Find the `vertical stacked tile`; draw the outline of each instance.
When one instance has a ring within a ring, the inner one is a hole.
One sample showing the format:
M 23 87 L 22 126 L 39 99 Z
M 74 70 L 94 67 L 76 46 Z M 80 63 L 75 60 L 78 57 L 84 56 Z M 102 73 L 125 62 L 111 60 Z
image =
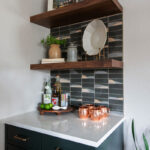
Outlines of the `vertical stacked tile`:
M 82 103 L 82 87 L 81 74 L 81 70 L 70 70 L 70 74 L 71 86 L 71 91 L 70 95 L 71 105 L 81 105 Z
M 51 74 L 52 85 L 55 81 L 55 77 L 58 73 L 61 78 L 62 88 L 62 92 L 71 94 L 70 95 L 71 104 L 79 106 L 79 105 L 84 104 L 91 103 L 97 105 L 104 105 L 109 106 L 111 110 L 116 111 L 123 112 L 123 69 L 106 69 L 86 70 L 82 70 L 76 70 L 56 71 L 52 71 Z M 67 40 L 67 45 L 61 47 L 62 51 L 62 56 L 67 59 L 67 48 L 70 42 L 76 43 L 78 46 L 78 60 L 93 60 L 96 58 L 92 56 L 86 56 L 82 46 L 82 37 L 85 29 L 88 24 L 91 20 L 75 24 L 66 26 L 54 28 L 51 29 L 51 35 L 55 37 Z M 101 18 L 105 24 L 108 29 L 108 38 L 105 47 L 105 52 L 106 58 L 121 60 L 123 60 L 122 52 L 123 54 L 122 45 L 122 14 L 117 14 L 117 15 Z
M 100 105 L 104 105 L 108 106 L 109 104 L 108 98 L 109 90 L 108 80 L 109 74 L 108 69 L 104 69 L 106 70 L 95 70 L 95 103 L 99 105 L 100 103 Z
M 83 104 L 91 103 L 94 104 L 95 91 L 94 89 L 95 83 L 94 85 L 95 79 L 94 74 L 94 70 L 83 70 L 82 73 L 82 98 Z
M 114 16 L 108 17 L 108 26 L 109 30 L 108 35 L 109 51 L 109 53 L 108 58 L 120 60 L 122 60 L 123 56 L 122 43 L 123 45 L 122 36 L 123 35 L 122 31 L 123 33 L 122 28 L 123 28 L 122 25 L 122 14 L 118 14 L 120 15 L 116 15 Z
M 118 111 L 122 112 L 123 110 L 123 99 L 124 101 L 123 94 L 123 73 L 121 69 L 117 69 L 119 70 L 109 70 L 109 106 L 111 109 L 112 110 Z
M 108 17 L 108 26 L 109 30 L 108 35 L 109 51 L 108 58 L 120 60 L 123 60 L 123 50 L 122 48 L 123 44 L 122 37 L 123 33 L 122 28 L 122 14 L 118 14 L 118 15 Z M 110 69 L 109 72 L 109 106 L 111 110 L 118 111 L 122 112 L 123 110 L 123 70 L 121 69 Z

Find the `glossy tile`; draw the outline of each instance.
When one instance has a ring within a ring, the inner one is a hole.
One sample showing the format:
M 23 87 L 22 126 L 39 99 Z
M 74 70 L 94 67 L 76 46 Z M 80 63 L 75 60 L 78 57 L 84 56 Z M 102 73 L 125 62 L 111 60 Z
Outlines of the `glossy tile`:
M 81 78 L 81 74 L 71 74 L 71 79 L 80 79 Z
M 106 94 L 102 94 L 96 93 L 95 96 L 95 98 L 100 99 L 98 98 L 102 99 L 100 98 L 104 99 L 108 99 L 108 93 Z
M 80 79 L 78 78 L 71 78 L 71 82 L 72 84 L 76 84 L 77 83 L 78 84 L 79 83 L 80 85 L 81 81 L 81 77 Z
M 94 100 L 94 93 L 88 93 L 82 92 L 82 97 L 87 98 L 93 98 Z
M 82 79 L 82 83 L 86 83 L 84 84 L 89 83 L 94 83 L 95 79 Z
M 123 89 L 123 84 L 110 84 L 109 87 L 110 89 L 114 89 L 112 88 L 117 89 Z
M 122 79 L 123 78 L 123 74 L 109 74 L 109 78 L 114 79 Z
M 101 84 L 95 83 L 95 88 L 98 89 L 109 89 L 109 85 L 107 84 Z
M 85 88 L 93 88 L 94 90 L 94 82 L 92 83 L 82 83 L 82 87 Z
M 118 20 L 116 21 L 121 20 L 122 20 L 122 14 L 116 14 L 118 15 L 114 15 L 107 18 L 109 18 L 109 22 L 112 22 Z
M 114 111 L 123 112 L 123 105 L 118 105 L 114 104 L 113 106 L 113 104 L 109 104 L 109 107 L 111 111 Z
M 95 82 L 95 84 L 108 84 L 108 79 L 99 79 L 101 78 L 97 79 L 96 77 Z
M 108 78 L 108 74 L 95 74 L 95 78 L 98 79 L 102 78 L 103 79 L 107 78 L 106 79 Z
M 115 94 L 113 93 L 117 94 L 115 93 L 119 94 L 123 94 L 123 89 L 109 89 L 109 93 Z
M 81 93 L 82 92 L 82 88 L 77 88 L 71 87 L 71 92 L 80 92 Z
M 107 89 L 99 89 L 95 88 L 95 93 L 98 94 L 104 94 L 109 92 L 109 90 Z
M 82 101 L 85 102 L 90 103 L 88 104 L 93 103 L 94 103 L 94 98 L 92 98 L 82 97 Z

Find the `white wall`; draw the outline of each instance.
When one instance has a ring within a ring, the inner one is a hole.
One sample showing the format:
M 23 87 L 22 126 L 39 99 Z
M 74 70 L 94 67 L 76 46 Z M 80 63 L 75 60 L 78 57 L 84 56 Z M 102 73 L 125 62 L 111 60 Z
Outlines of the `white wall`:
M 46 50 L 40 45 L 40 41 L 45 35 L 49 33 L 49 30 L 36 25 L 30 23 L 29 18 L 31 15 L 45 11 L 44 10 L 44 0 L 0 0 L 0 60 L 0 119 L 16 114 L 21 113 L 35 109 L 37 103 L 40 99 L 40 94 L 43 81 L 43 76 L 44 78 L 46 73 L 34 71 L 30 71 L 30 63 L 38 63 L 43 56 Z
M 124 95 L 125 99 L 124 104 L 125 104 L 124 109 L 126 117 L 131 118 L 133 117 L 135 119 L 136 129 L 137 135 L 141 146 L 143 140 L 142 139 L 141 135 L 147 127 L 148 128 L 150 129 L 150 0 L 119 0 L 123 3 L 124 11 Z M 129 126 L 132 121 L 128 119 L 126 123 L 125 134 L 125 145 L 127 150 L 134 150 L 132 141 L 133 142 L 130 130 L 132 128 Z
M 46 51 L 40 43 L 41 39 L 49 33 L 49 29 L 46 29 L 36 25 L 30 23 L 29 16 L 45 11 L 46 0 L 0 0 L 0 119 L 34 110 L 36 109 L 37 103 L 41 101 L 41 95 L 42 85 L 45 78 L 49 77 L 49 72 L 33 71 L 30 70 L 30 63 L 39 63 L 39 61 L 44 55 Z M 4 150 L 4 125 L 0 123 L 0 150 Z
M 30 71 L 30 63 L 38 63 L 45 53 L 45 49 L 40 45 L 40 41 L 43 37 L 49 33 L 49 30 L 36 25 L 30 23 L 29 18 L 30 16 L 44 11 L 45 5 L 46 0 L 0 0 L 0 119 L 8 117 L 14 115 L 34 110 L 37 106 L 37 104 L 41 99 L 41 91 L 43 82 L 45 77 L 49 76 L 49 73 L 42 72 L 38 71 Z M 4 132 L 3 126 L 1 123 L 0 128 L 1 133 L 0 136 L 0 150 L 4 150 L 4 138 L 2 133 Z

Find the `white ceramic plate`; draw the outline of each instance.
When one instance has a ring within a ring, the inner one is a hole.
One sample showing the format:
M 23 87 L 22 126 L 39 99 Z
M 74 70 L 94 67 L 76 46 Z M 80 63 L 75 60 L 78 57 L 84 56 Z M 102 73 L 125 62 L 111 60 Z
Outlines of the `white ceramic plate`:
M 107 29 L 105 25 L 101 20 L 96 19 L 94 20 L 90 23 L 89 23 L 84 32 L 83 37 L 83 47 L 84 49 L 88 55 L 97 55 L 99 53 L 99 49 L 103 50 L 102 49 L 104 48 L 107 38 Z

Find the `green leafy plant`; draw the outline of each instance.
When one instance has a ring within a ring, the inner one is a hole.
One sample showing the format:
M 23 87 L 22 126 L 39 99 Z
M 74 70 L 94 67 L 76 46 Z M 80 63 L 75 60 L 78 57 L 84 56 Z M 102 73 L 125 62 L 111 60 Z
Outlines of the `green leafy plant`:
M 55 37 L 48 35 L 46 38 L 41 40 L 41 42 L 43 45 L 44 46 L 49 46 L 53 44 L 64 45 L 66 44 L 66 40 L 60 40 L 55 38 Z
M 148 142 L 144 134 L 143 133 L 143 138 L 145 146 L 145 149 L 148 150 L 149 150 L 149 147 Z
M 135 146 L 136 150 L 138 150 L 136 141 L 135 130 L 134 120 L 132 120 L 132 128 L 131 126 L 132 130 L 132 134 Z M 149 150 L 149 147 L 148 142 L 144 134 L 143 133 L 143 137 L 145 148 L 145 150 Z
M 132 122 L 132 134 L 135 146 L 136 150 L 139 150 L 137 148 L 135 136 L 134 121 L 133 119 Z

